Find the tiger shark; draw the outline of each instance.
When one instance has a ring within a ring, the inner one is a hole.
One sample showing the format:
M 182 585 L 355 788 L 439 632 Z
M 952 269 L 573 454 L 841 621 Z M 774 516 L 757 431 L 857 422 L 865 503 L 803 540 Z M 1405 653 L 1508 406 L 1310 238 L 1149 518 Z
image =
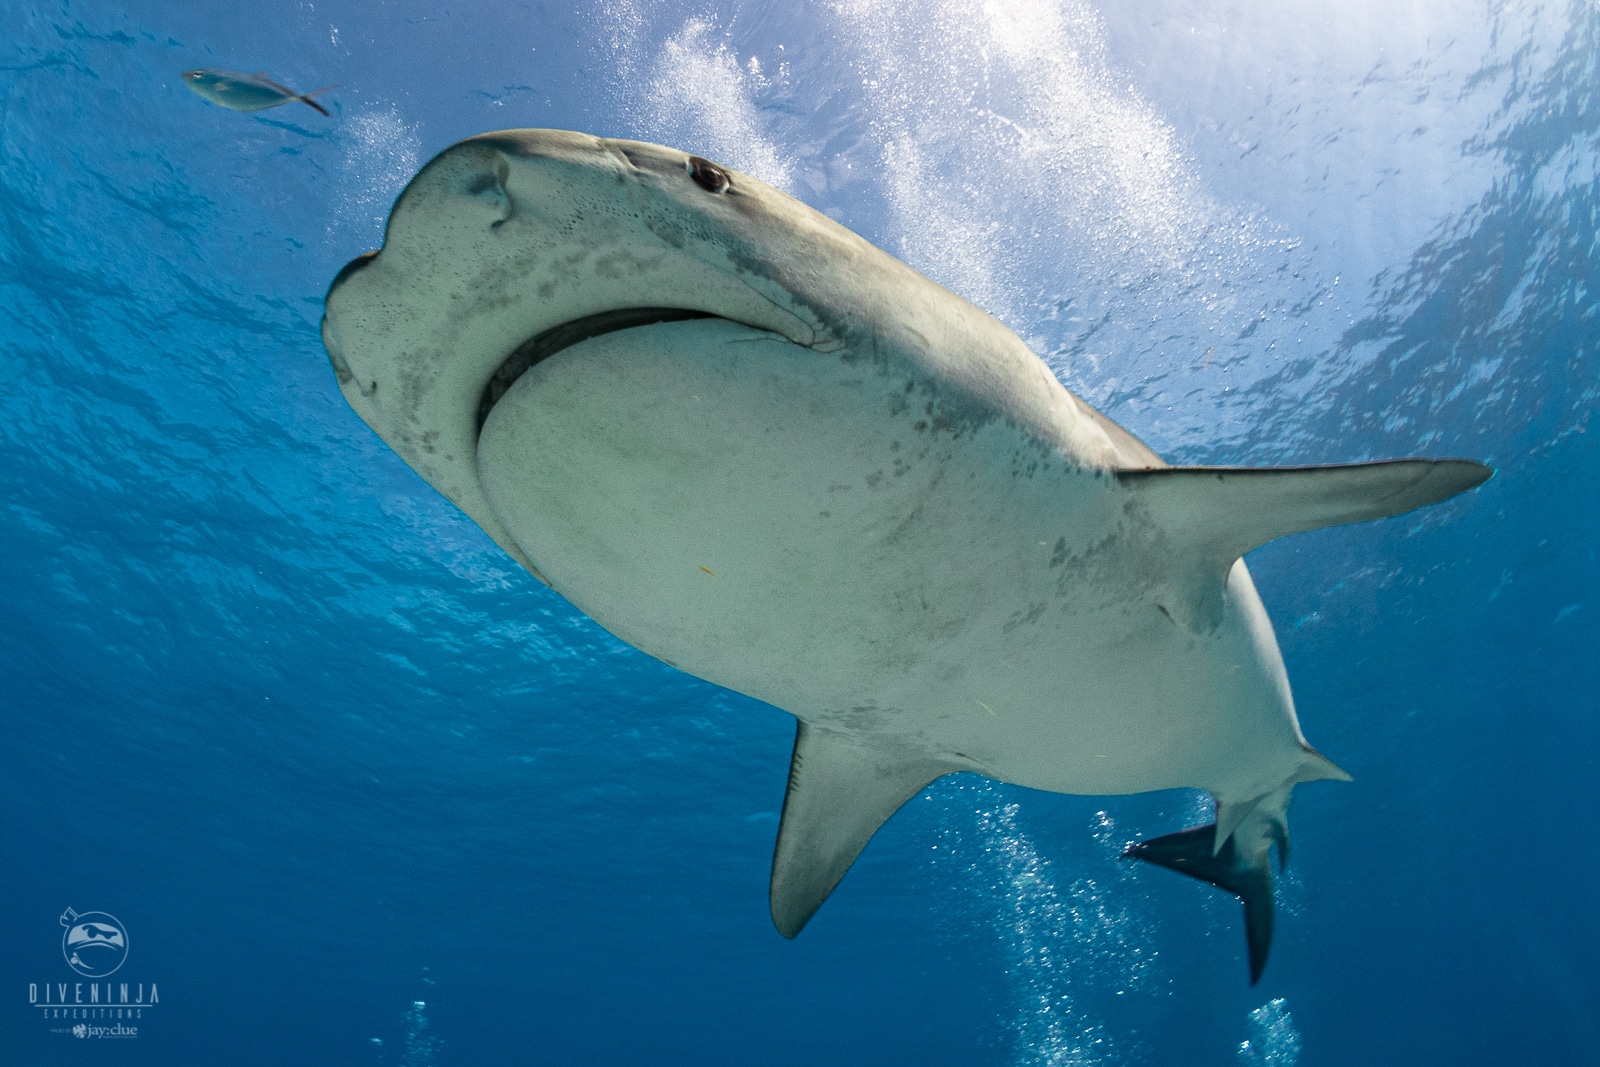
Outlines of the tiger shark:
M 327 294 L 323 341 L 345 399 L 391 448 L 526 569 L 620 639 L 678 669 L 786 710 L 799 720 L 770 878 L 770 915 L 784 937 L 797 936 L 882 823 L 939 776 L 964 771 L 1039 790 L 1096 795 L 1197 787 L 1215 798 L 1215 822 L 1128 846 L 1127 855 L 1210 881 L 1243 900 L 1252 985 L 1262 974 L 1273 930 L 1272 845 L 1287 858 L 1287 810 L 1296 784 L 1349 777 L 1304 739 L 1273 630 L 1241 555 L 1287 533 L 1402 514 L 1481 484 L 1492 471 L 1466 459 L 1418 459 L 1300 468 L 1175 467 L 1063 386 L 1037 354 L 997 320 L 808 206 L 752 177 L 673 148 L 554 130 L 506 130 L 466 139 L 429 161 L 395 202 L 383 245 L 340 271 Z

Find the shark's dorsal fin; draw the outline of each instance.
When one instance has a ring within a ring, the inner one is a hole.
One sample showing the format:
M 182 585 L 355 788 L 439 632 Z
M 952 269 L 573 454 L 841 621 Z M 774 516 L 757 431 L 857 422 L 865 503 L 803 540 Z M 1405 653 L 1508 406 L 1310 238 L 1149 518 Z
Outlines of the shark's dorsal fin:
M 1197 631 L 1212 629 L 1221 619 L 1223 585 L 1232 566 L 1246 551 L 1282 536 L 1323 527 L 1395 516 L 1448 498 L 1487 480 L 1494 471 L 1478 462 L 1455 459 L 1408 459 L 1331 466 L 1274 468 L 1175 467 L 1117 472 L 1117 480 L 1133 495 L 1126 506 L 1131 514 L 1140 514 L 1157 531 L 1160 547 L 1183 572 L 1174 574 L 1175 604 L 1159 603 L 1163 613 Z
M 772 869 L 769 899 L 773 923 L 785 937 L 794 938 L 830 894 L 874 833 L 894 812 L 936 778 L 957 768 L 923 757 L 868 744 L 851 737 L 801 722 L 798 727 Z

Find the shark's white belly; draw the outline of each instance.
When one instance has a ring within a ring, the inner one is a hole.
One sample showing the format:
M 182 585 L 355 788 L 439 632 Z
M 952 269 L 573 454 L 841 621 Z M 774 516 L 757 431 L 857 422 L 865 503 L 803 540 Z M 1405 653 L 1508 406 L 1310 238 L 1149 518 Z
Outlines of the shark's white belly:
M 531 368 L 494 407 L 479 438 L 479 475 L 495 513 L 559 592 L 626 642 L 700 677 L 774 704 L 808 722 L 865 731 L 1012 782 L 1063 792 L 1120 793 L 1190 785 L 1225 795 L 1254 795 L 1281 782 L 1303 755 L 1278 649 L 1242 562 L 1233 568 L 1222 625 L 1200 634 L 1170 618 L 1148 568 L 1128 566 L 1140 549 L 1111 476 L 1081 469 L 1065 454 L 1003 420 L 963 422 L 942 408 L 936 385 L 888 362 L 804 349 L 770 333 L 714 319 L 624 330 L 587 341 Z

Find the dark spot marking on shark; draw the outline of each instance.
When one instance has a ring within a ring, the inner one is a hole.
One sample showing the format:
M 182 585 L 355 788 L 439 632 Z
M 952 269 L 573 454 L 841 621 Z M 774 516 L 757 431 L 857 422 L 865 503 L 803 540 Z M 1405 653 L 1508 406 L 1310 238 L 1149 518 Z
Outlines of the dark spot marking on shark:
M 477 412 L 477 429 L 479 434 L 492 408 L 528 369 L 567 348 L 597 336 L 643 326 L 715 317 L 706 311 L 677 308 L 626 308 L 596 314 L 558 325 L 536 335 L 519 346 L 491 376 L 484 389 Z
M 1029 605 L 1026 612 L 1014 612 L 1010 618 L 1002 627 L 1002 633 L 1009 633 L 1019 625 L 1033 624 L 1040 618 L 1046 609 L 1048 602 L 1042 601 Z
M 1056 568 L 1062 566 L 1068 559 L 1068 550 L 1066 541 L 1064 536 L 1059 537 L 1053 548 L 1053 554 L 1048 566 L 1052 568 Z
M 714 194 L 725 193 L 731 186 L 731 178 L 727 171 L 709 160 L 696 156 L 690 156 L 687 161 L 690 176 L 700 187 Z

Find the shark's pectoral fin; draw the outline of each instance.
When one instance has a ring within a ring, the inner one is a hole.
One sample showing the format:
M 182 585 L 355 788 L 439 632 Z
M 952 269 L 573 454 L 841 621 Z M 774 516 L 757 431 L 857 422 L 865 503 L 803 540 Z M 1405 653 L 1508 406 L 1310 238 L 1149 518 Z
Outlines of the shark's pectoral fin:
M 1129 845 L 1124 855 L 1178 871 L 1224 889 L 1238 896 L 1243 902 L 1252 986 L 1259 980 L 1267 960 L 1273 932 L 1273 882 L 1268 849 L 1241 850 L 1235 836 L 1229 836 L 1219 849 L 1214 848 L 1217 826 L 1213 824 L 1190 829 Z
M 1331 466 L 1270 468 L 1185 467 L 1118 472 L 1119 482 L 1137 492 L 1155 520 L 1168 532 L 1180 532 L 1205 544 L 1224 568 L 1252 548 L 1285 535 L 1329 526 L 1390 517 L 1449 498 L 1489 479 L 1493 469 L 1471 460 L 1405 459 Z
M 1179 579 L 1183 604 L 1162 606 L 1197 629 L 1211 628 L 1221 617 L 1221 584 L 1234 562 L 1251 549 L 1287 534 L 1393 516 L 1446 499 L 1482 483 L 1494 473 L 1488 466 L 1465 460 L 1406 459 L 1334 466 L 1282 468 L 1177 467 L 1117 472 L 1118 481 L 1134 495 L 1127 507 L 1141 511 L 1186 562 L 1186 574 Z
M 769 898 L 773 922 L 783 936 L 794 938 L 833 890 L 874 833 L 896 810 L 933 780 L 955 769 L 933 760 L 867 744 L 840 733 L 802 724 L 798 728 L 772 869 Z

